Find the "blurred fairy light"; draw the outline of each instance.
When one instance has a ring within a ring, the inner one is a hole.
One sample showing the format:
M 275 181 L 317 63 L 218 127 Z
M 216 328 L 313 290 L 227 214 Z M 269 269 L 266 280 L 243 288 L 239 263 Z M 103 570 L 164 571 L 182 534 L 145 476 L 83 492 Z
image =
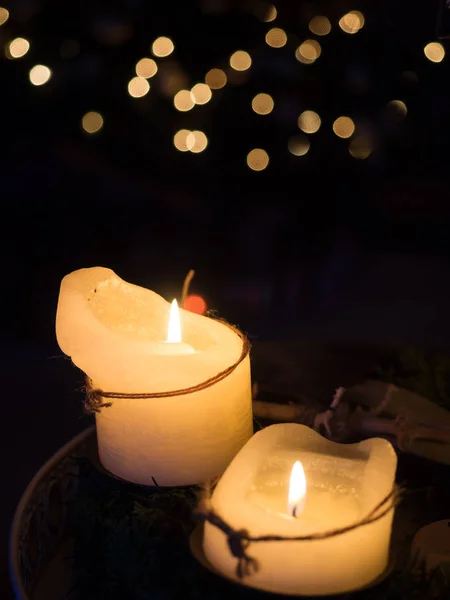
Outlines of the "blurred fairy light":
M 30 45 L 29 41 L 24 38 L 18 37 L 11 41 L 7 49 L 7 54 L 8 58 L 16 59 L 25 56 L 30 49 Z
M 272 28 L 266 33 L 265 40 L 268 45 L 274 48 L 280 48 L 286 45 L 287 41 L 287 34 L 283 29 L 279 28 Z
M 201 296 L 193 294 L 189 294 L 184 301 L 183 306 L 184 309 L 198 314 L 206 314 L 207 306 L 206 302 Z
M 365 23 L 365 19 L 363 15 L 360 11 L 351 11 L 344 15 L 339 21 L 339 25 L 343 31 L 349 34 L 356 34 L 363 27 Z
M 255 113 L 262 115 L 266 115 L 271 113 L 274 107 L 274 103 L 273 99 L 269 94 L 263 93 L 259 93 L 253 98 L 252 103 L 252 108 Z
M 171 39 L 167 37 L 161 36 L 154 41 L 152 45 L 152 53 L 156 56 L 163 58 L 169 56 L 174 50 L 174 45 Z
M 394 112 L 399 116 L 404 117 L 407 115 L 407 107 L 405 103 L 403 101 L 399 100 L 392 100 L 387 104 L 387 108 Z
M 362 134 L 354 137 L 351 141 L 349 145 L 349 152 L 354 158 L 363 160 L 369 157 L 373 150 L 371 137 L 367 134 Z
M 9 12 L 6 8 L 2 7 L 0 7 L 0 25 L 2 25 L 8 21 L 9 17 Z
M 222 69 L 214 68 L 206 73 L 205 79 L 205 83 L 212 89 L 220 89 L 224 87 L 227 82 L 227 78 L 225 73 Z
M 147 80 L 141 77 L 137 76 L 131 79 L 128 84 L 128 93 L 134 98 L 140 98 L 144 96 L 148 93 L 150 89 L 150 85 Z
M 261 13 L 262 15 L 261 20 L 265 22 L 272 22 L 276 19 L 277 15 L 277 10 L 275 6 L 269 3 L 264 3 L 262 7 Z
M 331 29 L 331 24 L 328 18 L 324 16 L 316 16 L 311 19 L 308 26 L 311 32 L 315 34 L 320 36 L 324 36 L 330 33 Z
M 208 144 L 208 139 L 204 132 L 196 130 L 192 131 L 185 129 L 180 129 L 175 135 L 173 140 L 175 148 L 180 151 L 185 152 L 190 151 L 195 154 L 204 151 Z
M 321 120 L 318 114 L 314 111 L 306 110 L 298 117 L 298 126 L 303 132 L 311 134 L 316 133 L 319 129 L 321 125 Z
M 89 111 L 83 116 L 82 121 L 82 127 L 86 133 L 92 134 L 98 132 L 103 126 L 104 120 L 100 113 L 93 111 Z
M 290 153 L 296 156 L 303 156 L 307 154 L 310 148 L 310 143 L 307 136 L 301 135 L 294 135 L 289 139 L 288 144 L 288 148 Z
M 51 76 L 51 70 L 47 66 L 38 64 L 31 68 L 29 75 L 30 82 L 35 86 L 39 86 L 43 85 L 48 82 Z
M 354 16 L 358 19 L 359 23 L 359 27 L 360 29 L 364 27 L 365 23 L 365 18 L 362 12 L 355 10 L 349 12 L 349 14 Z
M 352 136 L 355 130 L 355 125 L 352 119 L 346 116 L 341 116 L 334 121 L 333 126 L 333 131 L 338 137 L 346 139 Z
M 143 58 L 137 62 L 135 69 L 137 76 L 147 79 L 152 77 L 158 72 L 158 67 L 156 63 L 153 59 L 147 58 Z
M 205 150 L 207 146 L 208 142 L 207 137 L 204 132 L 200 131 L 191 131 L 187 137 L 186 143 L 192 153 L 199 153 Z
M 262 149 L 257 148 L 250 151 L 247 156 L 247 164 L 249 168 L 255 171 L 262 171 L 268 166 L 269 162 L 269 157 L 266 151 Z
M 191 135 L 191 131 L 186 129 L 182 129 L 175 133 L 173 141 L 176 149 L 182 152 L 186 152 L 192 149 L 195 142 L 195 137 Z
M 210 88 L 207 84 L 203 83 L 199 83 L 194 85 L 190 92 L 194 101 L 198 105 L 203 105 L 211 100 L 212 94 Z
M 244 71 L 250 68 L 252 61 L 249 53 L 245 51 L 240 50 L 233 53 L 229 59 L 230 65 L 234 70 L 239 71 Z
M 195 103 L 193 95 L 189 90 L 180 90 L 174 97 L 173 101 L 175 107 L 178 111 L 185 112 L 190 110 L 194 107 Z
M 295 56 L 298 61 L 307 64 L 311 64 L 320 57 L 321 53 L 321 47 L 319 43 L 315 40 L 307 39 L 296 49 Z
M 427 59 L 435 63 L 440 63 L 444 59 L 445 55 L 445 50 L 442 44 L 438 42 L 432 42 L 427 44 L 424 48 L 424 53 Z
M 212 89 L 220 89 L 224 87 L 227 82 L 227 78 L 225 73 L 222 69 L 214 68 L 206 73 L 205 79 L 205 83 Z

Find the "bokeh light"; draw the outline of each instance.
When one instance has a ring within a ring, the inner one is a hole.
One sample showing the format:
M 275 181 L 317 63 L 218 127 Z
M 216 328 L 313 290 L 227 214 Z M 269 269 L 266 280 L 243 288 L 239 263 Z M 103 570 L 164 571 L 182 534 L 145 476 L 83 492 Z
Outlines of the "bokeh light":
M 29 71 L 29 78 L 31 83 L 36 86 L 41 86 L 48 82 L 52 74 L 50 68 L 44 65 L 36 65 Z
M 263 1 L 258 0 L 257 2 L 253 2 L 251 8 L 252 11 L 255 16 L 262 21 L 267 23 L 272 22 L 276 19 L 277 15 L 277 10 L 275 6 L 269 2 Z
M 89 111 L 83 116 L 82 121 L 82 127 L 87 133 L 92 134 L 98 132 L 103 126 L 104 120 L 100 113 L 93 111 Z
M 207 305 L 205 301 L 200 295 L 189 294 L 184 301 L 183 306 L 184 309 L 194 313 L 202 315 L 206 313 Z
M 255 113 L 262 115 L 266 115 L 272 112 L 274 106 L 274 102 L 272 98 L 269 94 L 263 93 L 259 93 L 253 98 L 252 103 L 252 108 Z
M 140 98 L 144 96 L 148 93 L 150 89 L 150 85 L 147 80 L 141 77 L 136 76 L 131 79 L 128 84 L 128 92 L 132 97 L 136 98 Z
M 240 50 L 233 53 L 230 58 L 230 65 L 234 70 L 239 71 L 244 71 L 250 68 L 252 61 L 250 55 L 245 51 Z
M 203 83 L 195 84 L 191 90 L 191 94 L 195 104 L 200 105 L 204 105 L 211 100 L 212 94 L 210 88 L 207 84 Z
M 306 155 L 310 148 L 310 143 L 307 136 L 301 135 L 294 135 L 289 139 L 288 144 L 288 148 L 290 153 L 296 156 L 302 156 Z
M 141 58 L 136 65 L 135 70 L 137 76 L 147 79 L 152 77 L 158 72 L 158 67 L 156 63 L 153 59 L 149 58 Z
M 173 101 L 176 109 L 182 112 L 185 112 L 190 110 L 194 107 L 195 103 L 192 93 L 188 90 L 180 90 L 174 97 Z
M 346 116 L 341 116 L 334 121 L 333 126 L 333 130 L 336 135 L 341 138 L 348 138 L 352 136 L 355 130 L 355 125 L 352 119 Z
M 276 19 L 277 15 L 277 11 L 276 7 L 272 4 L 268 3 L 264 3 L 262 7 L 263 13 L 262 20 L 265 22 L 272 22 Z
M 349 147 L 349 152 L 354 158 L 363 160 L 369 157 L 373 149 L 373 145 L 372 140 L 370 135 L 366 134 L 362 134 L 354 137 L 351 141 Z
M 192 132 L 186 129 L 180 129 L 175 135 L 173 140 L 175 148 L 180 151 L 185 152 L 191 150 L 193 146 L 195 141 L 195 137 L 190 135 Z
M 9 12 L 6 8 L 2 7 L 0 7 L 0 25 L 2 25 L 7 22 L 7 21 L 9 17 Z
M 7 54 L 8 58 L 12 58 L 15 59 L 20 58 L 26 55 L 29 50 L 30 46 L 29 41 L 24 38 L 18 37 L 11 41 L 8 46 L 7 50 Z
M 431 42 L 424 47 L 424 53 L 427 59 L 435 63 L 439 63 L 444 59 L 445 55 L 445 50 L 442 44 L 438 42 Z
M 321 120 L 319 115 L 315 112 L 310 110 L 306 110 L 299 116 L 298 121 L 298 127 L 303 131 L 310 134 L 315 133 L 318 131 L 321 125 Z
M 222 69 L 214 68 L 206 73 L 205 79 L 205 83 L 212 89 L 221 89 L 226 85 L 227 81 L 227 77 L 225 73 Z
M 167 37 L 161 36 L 156 39 L 153 43 L 151 48 L 154 55 L 162 58 L 170 55 L 174 50 L 174 45 L 171 39 Z
M 407 115 L 407 107 L 405 103 L 403 101 L 399 100 L 391 100 L 387 105 L 388 110 L 389 110 L 399 116 L 404 117 Z
M 247 156 L 247 164 L 249 168 L 255 171 L 262 171 L 268 166 L 269 162 L 269 157 L 266 151 L 262 149 L 257 148 L 250 151 Z
M 295 55 L 296 59 L 300 62 L 307 64 L 311 64 L 317 60 L 321 54 L 321 47 L 319 43 L 315 40 L 308 39 L 303 42 L 297 49 Z
M 187 137 L 186 143 L 190 151 L 194 153 L 199 153 L 206 149 L 208 142 L 207 137 L 204 132 L 200 131 L 191 131 Z
M 287 41 L 287 37 L 286 33 L 283 29 L 279 28 L 272 28 L 266 33 L 265 40 L 268 45 L 274 48 L 280 48 L 286 45 Z
M 317 35 L 322 36 L 329 34 L 331 30 L 331 24 L 328 18 L 324 16 L 316 16 L 311 19 L 308 26 L 311 32 Z
M 365 25 L 365 20 L 363 15 L 360 11 L 351 11 L 343 16 L 339 21 L 339 25 L 343 31 L 349 34 L 355 34 Z

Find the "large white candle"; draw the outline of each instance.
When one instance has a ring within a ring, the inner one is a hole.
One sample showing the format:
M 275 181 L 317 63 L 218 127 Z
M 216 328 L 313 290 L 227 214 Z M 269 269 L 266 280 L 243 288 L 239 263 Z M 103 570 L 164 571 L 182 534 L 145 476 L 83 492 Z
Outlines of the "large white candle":
M 251 536 L 274 535 L 293 537 L 320 533 L 351 525 L 363 518 L 385 498 L 393 488 L 396 468 L 396 454 L 390 443 L 379 438 L 347 445 L 330 442 L 306 426 L 295 424 L 278 424 L 266 428 L 255 434 L 233 460 L 215 488 L 211 501 L 212 509 L 235 530 L 246 529 Z M 340 593 L 357 589 L 376 579 L 387 568 L 393 512 L 392 508 L 380 520 L 332 537 L 307 541 L 251 542 L 246 553 L 257 561 L 260 569 L 244 578 L 243 583 L 263 590 L 288 594 L 321 595 Z M 226 536 L 219 528 L 205 522 L 203 549 L 210 563 L 229 578 L 236 579 L 236 559 L 230 552 Z
M 62 279 L 56 319 L 56 330 L 58 342 L 63 352 L 71 357 L 73 362 L 89 376 L 94 386 L 104 391 L 126 393 L 151 393 L 185 389 L 199 384 L 216 375 L 237 361 L 242 351 L 242 340 L 233 330 L 218 321 L 180 309 L 182 341 L 178 329 L 168 334 L 170 304 L 154 292 L 125 282 L 109 269 L 96 267 L 75 271 Z M 102 409 L 96 416 L 99 456 L 104 467 L 117 476 L 136 483 L 163 486 L 195 484 L 221 474 L 233 457 L 252 434 L 250 365 L 248 355 L 231 374 L 210 387 L 190 394 L 162 398 L 112 399 L 112 406 Z

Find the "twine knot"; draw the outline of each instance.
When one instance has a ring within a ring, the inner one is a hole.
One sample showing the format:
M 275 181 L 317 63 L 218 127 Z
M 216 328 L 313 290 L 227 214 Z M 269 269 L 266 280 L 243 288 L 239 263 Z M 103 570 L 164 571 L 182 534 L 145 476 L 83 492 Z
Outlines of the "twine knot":
M 234 530 L 228 533 L 227 538 L 228 545 L 232 556 L 238 559 L 236 570 L 237 576 L 241 579 L 246 576 L 249 576 L 252 572 L 256 572 L 258 569 L 258 562 L 253 558 L 246 554 L 246 550 L 250 544 L 249 539 L 249 533 L 244 529 L 239 530 Z
M 85 411 L 89 414 L 98 413 L 101 411 L 101 408 L 108 407 L 112 406 L 112 402 L 103 402 L 102 390 L 93 388 L 92 383 L 89 379 L 86 386 L 86 396 L 84 404 Z
M 247 534 L 246 530 L 243 529 L 230 532 L 227 537 L 227 541 L 232 555 L 237 558 L 240 558 L 245 555 L 245 550 L 248 546 L 248 541 L 244 538 Z

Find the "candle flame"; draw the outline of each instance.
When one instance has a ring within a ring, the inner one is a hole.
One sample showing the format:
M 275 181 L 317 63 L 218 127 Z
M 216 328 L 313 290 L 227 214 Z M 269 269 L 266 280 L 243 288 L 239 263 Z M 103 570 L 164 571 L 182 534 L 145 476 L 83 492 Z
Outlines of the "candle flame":
M 303 511 L 306 497 L 306 477 L 301 461 L 296 461 L 293 466 L 290 479 L 288 498 L 288 513 L 294 517 L 297 517 Z
M 178 304 L 175 298 L 172 302 L 170 309 L 169 318 L 167 340 L 165 340 L 169 343 L 182 343 L 181 325 Z

